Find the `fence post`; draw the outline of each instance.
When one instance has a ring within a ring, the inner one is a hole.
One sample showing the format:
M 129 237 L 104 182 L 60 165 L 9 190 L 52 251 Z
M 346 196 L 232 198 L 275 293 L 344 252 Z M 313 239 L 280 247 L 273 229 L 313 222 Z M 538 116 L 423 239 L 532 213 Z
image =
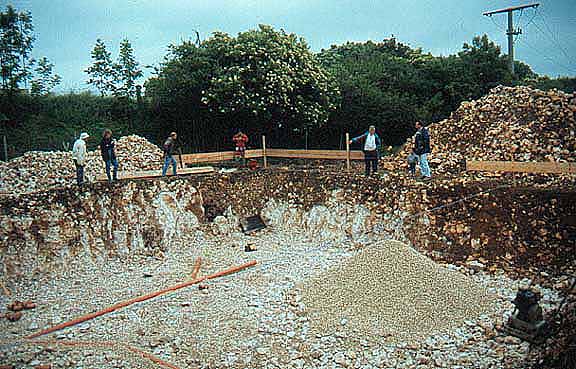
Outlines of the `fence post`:
M 8 155 L 7 144 L 7 139 L 5 134 L 3 137 L 4 159 L 7 163 L 8 159 Z
M 267 168 L 267 164 L 266 147 L 266 139 L 264 135 L 262 135 L 262 152 L 263 158 L 264 168 Z
M 346 133 L 346 163 L 347 171 L 351 170 L 350 169 L 350 143 L 349 133 Z

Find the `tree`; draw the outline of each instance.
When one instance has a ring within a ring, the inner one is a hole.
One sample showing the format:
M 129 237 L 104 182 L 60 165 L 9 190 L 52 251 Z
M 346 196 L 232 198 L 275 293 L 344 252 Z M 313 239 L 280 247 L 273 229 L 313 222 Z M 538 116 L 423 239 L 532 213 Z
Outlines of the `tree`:
M 118 80 L 118 75 L 117 68 L 112 62 L 111 57 L 111 53 L 107 51 L 106 46 L 101 39 L 97 39 L 96 43 L 91 53 L 91 57 L 94 63 L 84 71 L 89 75 L 88 83 L 96 87 L 101 92 L 101 97 L 116 92 L 116 84 Z
M 50 63 L 45 56 L 38 61 L 34 70 L 36 75 L 31 82 L 31 93 L 37 95 L 43 95 L 47 94 L 56 86 L 61 82 L 61 77 L 53 72 L 54 64 Z
M 31 12 L 17 12 L 12 6 L 8 5 L 6 12 L 0 12 L 0 63 L 2 83 L 2 90 L 5 91 L 13 92 L 19 89 L 22 83 L 26 82 L 30 75 L 30 68 L 28 62 L 33 46 L 34 39 Z
M 289 128 L 301 128 L 304 124 L 320 126 L 327 121 L 329 112 L 335 110 L 339 93 L 336 81 L 321 65 L 304 40 L 293 34 L 287 34 L 283 31 L 276 31 L 270 26 L 260 25 L 259 29 L 240 33 L 235 38 L 223 33 L 216 33 L 201 46 L 208 49 L 218 67 L 211 79 L 207 90 L 203 92 L 202 101 L 214 111 L 225 114 L 245 114 L 261 122 L 265 122 L 269 128 L 274 124 L 280 124 Z
M 133 54 L 133 50 L 131 44 L 127 38 L 121 41 L 118 61 L 115 67 L 120 85 L 116 92 L 117 95 L 124 96 L 130 98 L 135 98 L 137 93 L 136 82 L 137 79 L 143 76 L 142 70 L 139 68 L 139 64 L 136 60 Z
M 328 113 L 336 108 L 339 94 L 336 82 L 322 67 L 305 42 L 294 35 L 275 31 L 270 26 L 261 26 L 258 30 L 241 33 L 235 38 L 219 31 L 198 45 L 188 40 L 179 45 L 171 45 L 169 53 L 155 75 L 146 82 L 146 94 L 152 106 L 152 114 L 163 132 L 175 129 L 193 141 L 188 143 L 192 148 L 217 149 L 230 138 L 235 128 L 242 128 L 254 135 L 281 129 L 283 137 L 289 132 L 304 129 L 306 125 L 317 126 L 322 125 L 327 121 Z

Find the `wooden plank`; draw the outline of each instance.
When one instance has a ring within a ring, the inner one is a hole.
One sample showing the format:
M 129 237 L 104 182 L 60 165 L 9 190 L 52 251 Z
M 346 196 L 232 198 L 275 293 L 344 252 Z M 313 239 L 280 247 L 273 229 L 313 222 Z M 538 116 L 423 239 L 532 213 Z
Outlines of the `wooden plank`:
M 127 179 L 136 179 L 149 178 L 162 177 L 162 172 L 160 168 L 159 170 L 139 171 L 136 172 L 132 171 L 122 171 L 118 172 L 118 180 Z M 180 169 L 176 172 L 178 176 L 183 175 L 200 174 L 204 174 L 214 172 L 214 167 L 196 167 L 194 168 L 190 168 Z M 100 175 L 95 179 L 98 181 L 107 181 L 106 175 Z M 167 176 L 172 176 L 170 167 Z
M 267 148 L 263 149 L 246 150 L 245 156 L 247 159 L 263 157 L 265 152 L 266 157 L 289 158 L 312 159 L 341 160 L 348 160 L 348 155 L 347 151 L 341 150 L 311 150 L 289 149 L 271 149 Z M 224 152 L 201 153 L 191 154 L 186 154 L 182 155 L 182 159 L 186 164 L 190 164 L 225 161 L 234 159 L 234 151 L 226 151 Z M 363 160 L 364 156 L 363 151 L 349 151 L 349 160 Z
M 271 157 L 290 158 L 313 159 L 342 160 L 348 160 L 348 153 L 343 150 L 309 150 L 287 149 L 266 149 L 267 156 Z M 350 160 L 364 160 L 364 155 L 362 151 L 350 151 Z
M 203 163 L 216 162 L 232 160 L 234 159 L 234 151 L 227 151 L 223 152 L 200 153 L 190 154 L 183 154 L 182 159 L 184 163 L 189 164 Z M 245 150 L 245 158 L 249 159 L 262 157 L 262 149 L 256 149 L 252 150 Z
M 466 171 L 507 172 L 539 173 L 575 174 L 576 174 L 576 163 L 543 162 L 523 162 L 501 161 L 472 161 L 466 161 Z

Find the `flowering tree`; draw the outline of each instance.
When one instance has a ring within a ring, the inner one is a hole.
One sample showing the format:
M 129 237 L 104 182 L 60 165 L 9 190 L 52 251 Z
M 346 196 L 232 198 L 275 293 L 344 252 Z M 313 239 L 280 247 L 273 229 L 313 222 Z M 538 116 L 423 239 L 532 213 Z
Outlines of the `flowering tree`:
M 214 111 L 221 113 L 242 113 L 259 117 L 271 123 L 283 123 L 287 125 L 300 126 L 304 124 L 321 125 L 327 121 L 329 112 L 336 109 L 339 94 L 336 82 L 321 66 L 315 55 L 311 53 L 305 41 L 292 34 L 287 34 L 283 31 L 276 31 L 270 26 L 260 25 L 259 29 L 241 33 L 235 38 L 219 31 L 201 45 L 215 60 L 216 67 L 206 90 L 202 91 L 202 102 L 207 105 Z

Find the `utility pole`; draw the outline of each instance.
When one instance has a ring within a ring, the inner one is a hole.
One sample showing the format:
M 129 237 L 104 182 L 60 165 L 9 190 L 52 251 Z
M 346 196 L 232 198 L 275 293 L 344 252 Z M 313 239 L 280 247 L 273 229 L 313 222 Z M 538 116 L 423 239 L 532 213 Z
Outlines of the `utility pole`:
M 502 13 L 508 13 L 508 28 L 506 32 L 508 36 L 508 49 L 509 67 L 510 71 L 514 76 L 514 36 L 522 33 L 522 29 L 515 30 L 513 24 L 513 12 L 515 11 L 522 10 L 528 8 L 535 8 L 539 6 L 539 3 L 518 6 L 502 9 L 486 12 L 482 14 L 491 17 L 492 15 Z

